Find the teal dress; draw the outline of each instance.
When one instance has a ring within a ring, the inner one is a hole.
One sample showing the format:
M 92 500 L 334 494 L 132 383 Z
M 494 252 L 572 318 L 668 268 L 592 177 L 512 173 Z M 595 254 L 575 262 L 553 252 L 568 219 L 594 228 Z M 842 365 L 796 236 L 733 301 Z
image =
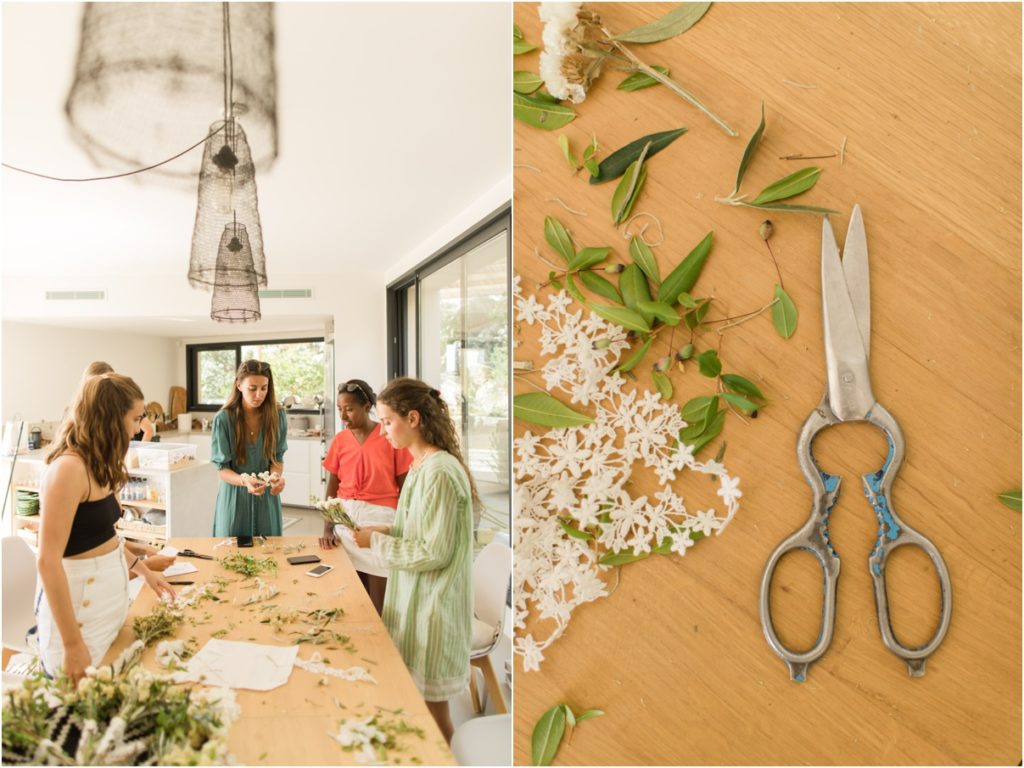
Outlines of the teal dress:
M 280 496 L 271 495 L 268 488 L 262 495 L 254 496 L 246 488 L 221 481 L 215 507 L 213 537 L 247 535 L 282 536 L 282 508 Z M 235 431 L 232 416 L 228 411 L 222 410 L 216 414 L 213 422 L 211 443 L 211 462 L 220 469 L 230 469 L 240 474 L 257 474 L 271 469 L 263 454 L 264 434 L 262 427 L 254 442 L 247 443 L 245 463 L 238 464 L 235 457 Z M 285 410 L 279 408 L 279 433 L 274 461 L 281 464 L 287 448 L 287 423 Z

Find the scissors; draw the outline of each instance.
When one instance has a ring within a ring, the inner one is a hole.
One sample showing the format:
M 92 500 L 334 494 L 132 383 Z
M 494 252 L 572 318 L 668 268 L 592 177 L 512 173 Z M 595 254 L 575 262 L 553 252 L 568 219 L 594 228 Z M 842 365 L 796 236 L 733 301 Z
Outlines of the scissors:
M 829 516 L 837 500 L 841 478 L 819 468 L 812 453 L 814 438 L 827 427 L 844 422 L 868 422 L 883 431 L 888 441 L 888 454 L 881 470 L 863 475 L 863 490 L 879 521 L 878 536 L 868 558 L 882 640 L 886 647 L 906 663 L 911 677 L 924 676 L 926 659 L 937 649 L 948 631 L 952 608 L 951 585 L 945 562 L 934 543 L 899 519 L 891 503 L 891 489 L 905 454 L 905 440 L 896 419 L 873 397 L 869 374 L 870 332 L 870 300 L 867 244 L 860 206 L 853 206 L 842 259 L 829 219 L 823 221 L 821 265 L 822 305 L 827 383 L 823 398 L 804 423 L 797 439 L 797 459 L 813 494 L 811 514 L 802 527 L 781 542 L 768 559 L 760 586 L 760 621 L 770 647 L 787 663 L 792 681 L 805 681 L 809 667 L 825 653 L 832 639 L 835 621 L 835 597 L 841 562 L 829 535 Z M 891 624 L 886 589 L 885 564 L 892 551 L 903 546 L 918 546 L 928 555 L 938 575 L 941 591 L 941 615 L 936 633 L 925 645 L 909 649 L 896 639 Z M 770 609 L 770 587 L 775 569 L 783 555 L 800 548 L 816 555 L 825 577 L 821 631 L 814 647 L 799 653 L 785 647 L 775 632 Z
M 210 560 L 214 559 L 212 556 L 198 553 L 190 549 L 184 549 L 178 553 L 179 556 Z

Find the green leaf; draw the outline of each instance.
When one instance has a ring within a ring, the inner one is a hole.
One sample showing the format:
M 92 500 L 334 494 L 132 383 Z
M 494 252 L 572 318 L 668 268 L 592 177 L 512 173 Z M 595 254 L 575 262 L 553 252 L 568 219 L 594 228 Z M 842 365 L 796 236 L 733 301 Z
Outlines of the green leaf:
M 579 168 L 580 164 L 578 160 L 573 153 L 571 149 L 569 139 L 566 134 L 559 134 L 558 139 L 559 145 L 566 160 L 572 170 L 575 171 Z
M 684 291 L 677 296 L 677 302 L 682 306 L 686 308 L 694 309 L 698 308 L 698 304 L 688 292 Z
M 586 425 L 592 423 L 593 419 L 585 414 L 580 413 L 571 409 L 547 393 L 536 392 L 517 395 L 513 398 L 514 418 L 535 424 L 551 427 L 573 427 Z
M 749 165 L 752 160 L 759 142 L 765 129 L 764 103 L 762 100 L 761 109 L 761 118 L 757 128 L 749 140 L 745 149 L 738 168 L 734 190 L 732 194 L 735 196 L 738 192 L 743 178 Z
M 595 184 L 612 180 L 623 175 L 629 166 L 639 158 L 645 146 L 650 145 L 646 158 L 650 158 L 669 145 L 686 131 L 686 128 L 672 130 L 654 133 L 641 137 L 617 150 L 602 161 L 599 166 L 599 173 L 591 178 L 590 183 Z
M 543 83 L 543 78 L 534 73 L 526 71 L 515 71 L 513 77 L 513 89 L 516 93 L 525 94 L 530 94 L 537 90 Z
M 713 349 L 709 349 L 697 356 L 700 372 L 701 374 L 710 378 L 715 378 L 721 373 L 721 363 L 717 355 L 717 351 Z
M 687 328 L 692 330 L 698 327 L 702 322 L 710 307 L 711 299 L 703 299 L 701 304 L 695 309 L 684 314 L 684 321 Z
M 552 287 L 557 291 L 562 291 L 563 285 L 554 271 L 550 271 L 548 276 L 548 280 Z
M 679 324 L 680 318 L 676 310 L 666 303 L 659 301 L 640 301 L 637 305 L 637 309 L 652 315 L 668 325 L 675 326 Z
M 653 283 L 657 287 L 660 283 L 660 273 L 656 259 L 650 247 L 639 237 L 635 236 L 631 238 L 629 249 L 630 254 L 634 261 Z
M 754 397 L 760 399 L 766 399 L 758 387 L 749 380 L 741 376 L 734 374 L 724 374 L 720 377 L 724 386 L 731 391 L 750 397 Z
M 570 237 L 567 231 L 560 221 L 550 216 L 545 218 L 544 223 L 545 239 L 548 243 L 561 257 L 568 265 L 575 257 L 575 250 Z
M 575 283 L 572 273 L 566 273 L 566 290 L 570 295 L 582 304 L 586 304 L 586 299 Z
M 629 330 L 640 332 L 650 331 L 650 324 L 638 313 L 628 308 L 589 303 L 587 306 L 599 316 L 606 320 Z
M 718 400 L 718 396 L 702 396 L 694 398 L 687 402 L 681 409 L 681 417 L 687 422 L 688 426 L 683 430 L 685 431 L 699 425 L 701 432 L 713 413 L 717 412 Z
M 641 302 L 649 301 L 651 297 L 647 279 L 636 264 L 629 264 L 625 268 L 619 277 L 619 286 L 624 300 L 625 306 L 638 312 L 649 326 L 654 320 L 654 315 L 639 308 Z
M 588 532 L 579 529 L 571 525 L 564 520 L 559 518 L 558 522 L 564 531 L 570 536 L 577 539 L 586 540 L 593 540 L 594 536 Z
M 721 397 L 748 415 L 754 411 L 758 410 L 759 406 L 744 397 L 740 395 L 728 392 L 722 392 Z
M 649 337 L 640 348 L 625 362 L 613 369 L 624 373 L 633 369 L 641 361 L 648 351 L 654 339 Z
M 605 714 L 602 710 L 596 709 L 589 709 L 576 716 L 576 720 L 577 724 L 591 718 L 602 716 Z
M 622 42 L 641 43 L 641 44 L 657 42 L 681 34 L 698 22 L 710 7 L 711 2 L 687 2 L 679 5 L 660 19 L 616 36 L 612 39 Z
M 558 750 L 565 731 L 565 712 L 561 703 L 545 712 L 535 726 L 532 733 L 532 766 L 546 766 L 551 764 Z
M 513 113 L 514 117 L 530 125 L 546 130 L 553 130 L 563 127 L 577 117 L 575 111 L 569 107 L 549 101 L 540 97 L 513 93 Z
M 646 168 L 644 164 L 647 148 L 646 146 L 638 159 L 627 168 L 612 197 L 611 208 L 613 223 L 618 224 L 628 217 L 632 207 L 641 190 L 646 178 Z
M 797 171 L 785 177 L 774 182 L 762 190 L 749 204 L 754 205 L 760 205 L 786 199 L 800 194 L 812 188 L 816 183 L 821 172 L 821 168 L 815 167 L 809 167 Z
M 833 209 L 804 205 L 795 205 L 779 203 L 762 204 L 756 205 L 751 203 L 740 201 L 740 205 L 757 209 L 781 212 L 808 213 L 819 215 L 840 215 L 839 211 Z
M 599 564 L 607 566 L 619 566 L 636 562 L 644 559 L 648 557 L 649 553 L 634 554 L 629 550 L 618 552 L 607 553 L 599 559 Z
M 780 336 L 787 339 L 793 335 L 797 327 L 798 315 L 797 308 L 789 296 L 780 285 L 775 284 L 775 296 L 777 300 L 772 306 L 772 319 L 775 327 Z
M 566 704 L 562 704 L 566 717 L 567 722 L 570 727 L 575 727 L 576 723 L 576 719 L 570 707 Z
M 513 55 L 519 55 L 527 53 L 536 49 L 538 47 L 523 40 L 513 41 Z
M 617 89 L 628 92 L 634 91 L 661 84 L 658 80 L 645 72 L 638 71 L 624 79 L 618 84 Z M 659 72 L 664 75 L 669 75 L 669 69 L 665 67 L 654 65 L 652 69 Z
M 999 500 L 1006 506 L 1011 509 L 1017 511 L 1022 511 L 1022 492 L 1019 488 L 1015 490 L 1006 491 L 998 495 Z
M 663 373 L 655 370 L 652 374 L 652 379 L 657 390 L 663 399 L 667 400 L 671 399 L 673 392 L 672 384 L 669 378 Z
M 589 271 L 581 271 L 579 275 L 584 286 L 593 292 L 615 302 L 619 303 L 623 302 L 622 298 L 615 286 L 609 281 L 596 273 Z
M 661 543 L 652 547 L 652 553 L 657 554 L 666 555 L 671 553 L 671 547 L 673 543 L 672 537 L 666 536 Z
M 581 250 L 576 255 L 569 263 L 569 270 L 586 270 L 605 260 L 611 249 L 608 247 L 589 247 Z
M 596 177 L 600 172 L 598 164 L 592 159 L 588 159 L 584 161 L 583 165 L 588 171 L 591 175 L 591 179 L 592 178 Z
M 658 299 L 669 304 L 676 303 L 681 293 L 690 291 L 697 281 L 708 257 L 712 244 L 713 232 L 709 232 L 694 248 L 669 274 L 662 283 L 658 292 Z
M 727 412 L 724 410 L 719 410 L 709 422 L 701 433 L 692 439 L 683 439 L 684 442 L 692 446 L 694 455 L 720 434 L 725 421 Z

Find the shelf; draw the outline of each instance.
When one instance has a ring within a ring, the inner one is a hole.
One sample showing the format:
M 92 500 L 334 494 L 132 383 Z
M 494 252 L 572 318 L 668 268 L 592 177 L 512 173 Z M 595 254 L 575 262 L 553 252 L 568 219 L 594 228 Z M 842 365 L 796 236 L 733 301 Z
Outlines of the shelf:
M 121 538 L 136 541 L 140 541 L 144 543 L 167 544 L 167 539 L 166 535 L 151 534 L 131 529 L 117 529 L 117 533 Z
M 166 503 L 162 502 L 143 500 L 131 500 L 133 501 L 120 500 L 121 507 L 134 507 L 161 510 L 167 511 Z

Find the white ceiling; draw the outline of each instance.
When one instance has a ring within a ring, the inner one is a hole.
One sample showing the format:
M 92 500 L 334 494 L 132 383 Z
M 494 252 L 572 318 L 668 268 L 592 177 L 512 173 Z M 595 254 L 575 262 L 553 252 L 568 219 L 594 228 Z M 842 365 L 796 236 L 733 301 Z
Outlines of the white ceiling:
M 511 176 L 510 50 L 511 9 L 509 3 L 282 3 L 275 6 L 279 155 L 272 169 L 256 177 L 271 289 L 283 275 L 382 271 L 398 264 L 485 193 Z M 128 179 L 78 184 L 40 180 L 3 169 L 0 173 L 3 276 L 94 276 L 100 274 L 168 275 L 186 272 L 195 212 L 195 190 Z M 7 163 L 59 176 L 93 176 L 114 171 L 97 169 L 72 140 L 62 111 L 73 71 L 81 12 L 79 3 L 2 3 L 2 158 Z M 199 125 L 196 136 L 182 136 L 182 149 L 202 135 L 207 126 Z

